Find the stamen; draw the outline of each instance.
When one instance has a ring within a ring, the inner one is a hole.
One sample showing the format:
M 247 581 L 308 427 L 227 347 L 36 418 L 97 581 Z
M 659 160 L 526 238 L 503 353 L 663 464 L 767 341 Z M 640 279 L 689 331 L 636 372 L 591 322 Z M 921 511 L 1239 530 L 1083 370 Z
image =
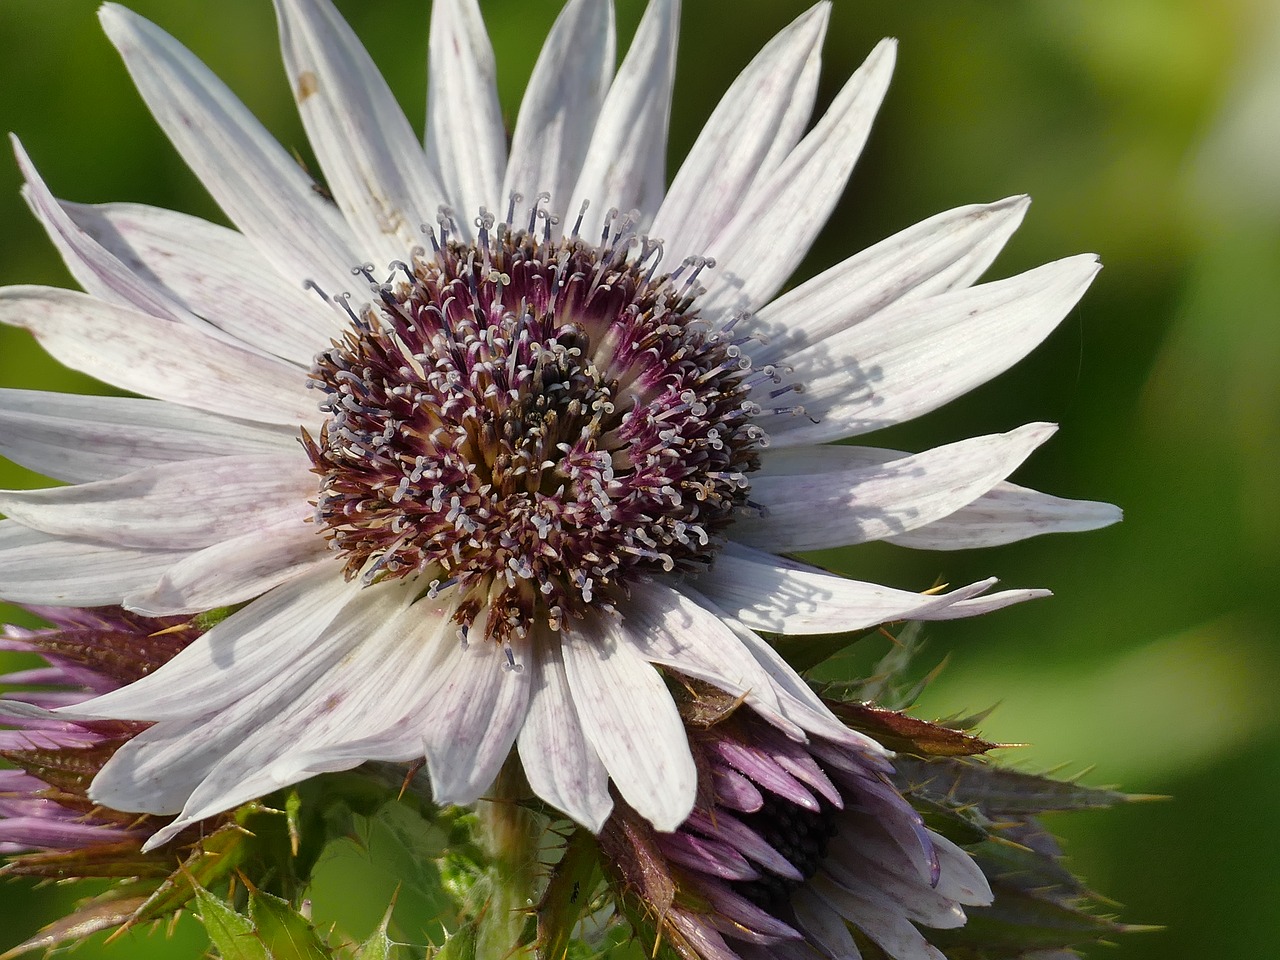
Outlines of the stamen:
M 572 236 L 576 237 L 579 236 L 583 221 L 589 206 L 590 201 L 584 199 L 582 203 L 572 231 Z
M 635 235 L 638 214 L 608 211 L 598 247 L 579 237 L 588 205 L 583 203 L 572 235 L 555 241 L 545 192 L 531 205 L 527 231 L 510 227 L 520 196 L 511 194 L 504 223 L 482 208 L 475 220 L 475 243 L 459 243 L 451 210 L 440 209 L 437 232 L 424 225 L 434 256 L 419 246 L 409 261 L 390 261 L 387 282 L 371 285 L 372 302 L 354 310 L 348 293 L 332 300 L 346 311 L 353 328 L 317 358 L 311 383 L 326 393 L 322 408 L 328 418 L 318 440 L 303 441 L 321 482 L 315 519 L 360 582 L 423 576 L 428 600 L 457 589 L 454 619 L 465 647 L 471 623 L 482 622 L 485 639 L 502 643 L 508 668 L 518 669 L 513 646 L 539 625 L 553 631 L 590 610 L 613 610 L 633 578 L 704 567 L 738 511 L 748 508 L 749 477 L 768 435 L 751 420 L 764 412 L 750 392 L 778 383 L 770 401 L 792 392 L 772 366 L 754 367 L 730 332 L 740 317 L 714 328 L 693 310 L 699 272 L 713 262 L 691 257 L 673 277 L 661 276 L 662 241 Z M 371 265 L 354 271 L 371 279 Z
M 365 329 L 365 324 L 355 313 L 350 304 L 351 294 L 348 292 L 344 292 L 333 298 L 333 302 L 339 305 L 343 308 L 357 328 Z

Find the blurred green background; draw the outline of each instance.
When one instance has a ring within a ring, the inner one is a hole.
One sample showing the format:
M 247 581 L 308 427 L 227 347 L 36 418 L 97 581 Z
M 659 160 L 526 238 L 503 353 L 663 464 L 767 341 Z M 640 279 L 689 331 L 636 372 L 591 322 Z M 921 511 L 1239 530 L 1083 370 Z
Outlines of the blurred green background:
M 1009 756 L 1030 768 L 1086 769 L 1086 781 L 1174 799 L 1056 820 L 1077 870 L 1120 904 L 1124 919 L 1169 927 L 1093 953 L 1130 960 L 1273 957 L 1280 936 L 1280 845 L 1273 810 L 1280 779 L 1278 615 L 1280 611 L 1280 323 L 1280 5 L 1274 0 L 915 0 L 907 4 L 837 0 L 824 55 L 824 103 L 881 35 L 902 38 L 897 77 L 851 186 L 800 276 L 806 276 L 919 219 L 951 206 L 1026 192 L 1036 198 L 1027 221 L 991 273 L 1003 276 L 1070 253 L 1097 251 L 1107 267 L 1083 302 L 1040 350 L 996 381 L 921 421 L 876 437 L 884 445 L 918 448 L 1040 420 L 1060 421 L 1063 430 L 1015 478 L 1061 495 L 1111 500 L 1128 512 L 1119 528 L 983 551 L 933 555 L 874 545 L 820 559 L 849 573 L 911 588 L 999 575 L 1007 586 L 1050 586 L 1058 596 L 980 620 L 934 626 L 928 655 L 951 663 L 920 704 L 930 717 L 1001 704 L 983 729 L 992 738 L 1029 744 Z M 3 0 L 0 11 L 0 126 L 17 132 L 57 195 L 79 201 L 135 200 L 220 218 L 211 202 L 156 129 L 97 25 L 94 0 Z M 131 5 L 180 37 L 223 76 L 285 144 L 309 155 L 279 63 L 268 0 L 137 0 Z M 727 84 L 766 39 L 806 8 L 808 0 L 689 0 L 684 15 L 671 146 L 672 170 Z M 423 0 L 340 1 L 419 128 L 424 100 L 427 5 Z M 549 0 L 482 2 L 497 50 L 505 109 L 512 118 L 541 40 L 560 5 Z M 20 198 L 14 164 L 0 164 L 0 281 L 72 285 Z M 96 385 L 47 361 L 25 335 L 0 330 L 0 383 L 88 393 Z M 69 894 L 8 884 L 0 895 L 0 949 L 19 941 L 56 915 Z M 111 948 L 90 944 L 78 957 L 186 957 L 200 954 L 200 932 L 184 922 L 175 941 L 136 936 Z M 629 38 L 643 4 L 619 0 L 620 32 Z M 4 486 L 35 486 L 39 480 L 5 464 L 0 469 Z

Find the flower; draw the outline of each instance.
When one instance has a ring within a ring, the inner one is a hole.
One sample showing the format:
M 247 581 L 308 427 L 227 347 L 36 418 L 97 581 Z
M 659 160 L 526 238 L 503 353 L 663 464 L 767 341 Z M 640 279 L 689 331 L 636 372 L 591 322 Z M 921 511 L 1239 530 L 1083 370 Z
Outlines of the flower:
M 327 0 L 276 0 L 285 65 L 327 187 L 318 187 L 204 65 L 158 27 L 112 3 L 100 17 L 157 120 L 236 228 L 139 205 L 84 206 L 55 200 L 19 146 L 28 200 L 87 294 L 31 286 L 0 290 L 0 321 L 27 328 L 63 363 L 151 399 L 100 399 L 6 390 L 0 397 L 0 450 L 69 486 L 0 494 L 0 598 L 76 606 L 116 604 L 152 617 L 236 609 L 154 675 L 75 707 L 71 716 L 153 723 L 117 751 L 92 784 L 91 797 L 115 809 L 179 815 L 151 846 L 202 818 L 316 773 L 424 756 L 438 802 L 471 802 L 487 788 L 514 744 L 536 794 L 596 831 L 614 806 L 608 784 L 658 830 L 677 829 L 695 803 L 696 767 L 661 670 L 701 680 L 744 700 L 792 737 L 820 736 L 874 753 L 875 744 L 844 729 L 760 635 L 853 630 L 891 620 L 967 617 L 1045 593 L 1026 589 L 988 595 L 992 580 L 933 595 L 841 579 L 778 555 L 875 539 L 943 550 L 1101 526 L 1119 519 L 1113 506 L 1056 499 L 1003 481 L 1054 429 L 1039 423 L 914 454 L 826 443 L 919 416 L 1002 371 L 1038 344 L 1081 296 L 1098 268 L 1094 256 L 1071 257 L 1005 280 L 973 286 L 1023 217 L 1025 197 L 956 209 L 916 225 L 778 296 L 841 194 L 889 81 L 896 45 L 881 42 L 807 134 L 829 4 L 818 4 L 775 38 L 733 83 L 667 191 L 663 172 L 680 3 L 653 0 L 615 77 L 612 6 L 599 0 L 570 0 L 557 20 L 530 81 L 508 151 L 495 91 L 493 56 L 474 0 L 439 0 L 432 8 L 425 153 L 366 52 Z
M 689 733 L 701 774 L 699 799 L 690 817 L 673 832 L 661 834 L 621 803 L 599 836 L 602 861 L 615 877 L 615 883 L 657 928 L 660 938 L 687 960 L 738 960 L 761 957 L 860 957 L 849 923 L 894 960 L 927 960 L 941 956 L 916 927 L 953 928 L 965 924 L 964 905 L 989 905 L 993 893 L 982 871 L 960 847 L 924 826 L 923 820 L 888 778 L 892 770 L 881 754 L 816 737 L 801 744 L 745 708 L 733 710 L 710 723 L 690 723 Z
M 0 770 L 0 854 L 11 858 L 4 872 L 57 878 L 167 874 L 173 865 L 139 854 L 142 843 L 164 825 L 149 817 L 102 808 L 86 797 L 92 777 L 120 747 L 144 728 L 143 724 L 114 721 L 76 721 L 28 716 L 8 718 L 15 728 L 0 730 L 0 754 L 17 768 Z M 149 619 L 118 609 L 33 608 L 33 612 L 56 624 L 52 629 L 31 630 L 9 625 L 0 636 L 0 650 L 41 654 L 48 665 L 0 676 L 5 685 L 40 685 L 42 691 L 23 693 L 23 703 L 49 708 L 79 703 L 144 676 L 170 659 L 199 635 L 200 629 L 185 618 Z

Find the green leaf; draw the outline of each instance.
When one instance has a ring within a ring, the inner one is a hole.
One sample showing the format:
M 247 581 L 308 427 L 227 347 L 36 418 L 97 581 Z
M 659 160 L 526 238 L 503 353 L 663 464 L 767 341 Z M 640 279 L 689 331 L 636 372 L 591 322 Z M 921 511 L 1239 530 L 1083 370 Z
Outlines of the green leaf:
M 915 718 L 904 712 L 889 709 L 868 703 L 847 703 L 828 703 L 835 713 L 850 726 L 871 736 L 891 750 L 927 757 L 948 757 L 977 755 L 1002 746 L 954 728 Z
M 922 622 L 907 622 L 894 637 L 893 644 L 866 678 L 830 686 L 824 693 L 831 698 L 841 700 L 873 701 L 887 708 L 901 710 L 910 707 L 946 664 L 941 663 L 920 680 L 913 683 L 909 678 L 910 669 L 924 645 Z
M 1063 863 L 1061 849 L 1056 839 L 1035 820 L 1022 823 L 1015 822 L 1002 824 L 991 840 L 969 850 L 991 883 L 1039 893 L 1060 900 L 1090 896 L 1089 890 Z
M 195 615 L 192 619 L 192 623 L 203 632 L 207 632 L 247 604 L 242 603 L 235 605 L 222 607 Z
M 594 838 L 587 829 L 575 828 L 559 861 L 554 868 L 537 910 L 537 937 L 539 956 L 551 960 L 562 960 L 566 956 L 570 939 L 575 926 L 592 897 L 595 888 L 602 876 L 599 865 L 599 852 Z
M 917 794 L 907 796 L 911 805 L 922 817 L 927 827 L 955 843 L 962 845 L 976 844 L 988 840 L 990 823 L 978 810 L 970 808 L 958 809 Z
M 197 912 L 210 938 L 223 960 L 274 960 L 267 948 L 258 937 L 253 921 L 237 912 L 230 904 L 215 896 L 193 881 L 192 886 Z
M 157 887 L 135 913 L 132 923 L 141 923 L 169 916 L 191 900 L 194 894 L 192 889 L 199 890 L 212 886 L 225 877 L 243 861 L 249 848 L 250 837 L 238 825 L 228 824 L 206 837 L 181 866 Z
M 249 913 L 261 941 L 265 945 L 272 960 L 330 960 L 330 952 L 323 946 L 310 922 L 285 901 L 269 894 L 253 891 L 249 903 Z
M 301 829 L 300 825 L 303 806 L 303 802 L 300 792 L 296 789 L 292 789 L 288 794 L 285 805 L 285 812 L 287 828 L 290 841 L 290 848 L 292 856 L 297 857 L 300 848 L 301 836 Z
M 387 909 L 379 926 L 364 942 L 360 944 L 355 953 L 351 956 L 351 960 L 390 960 L 399 953 L 399 947 L 388 937 L 388 930 L 394 905 L 394 901 Z
M 779 653 L 793 669 L 800 673 L 805 673 L 825 661 L 839 654 L 866 637 L 874 635 L 877 631 L 862 631 L 853 633 L 817 634 L 794 637 L 779 636 L 775 639 L 774 644 Z
M 432 960 L 478 960 L 476 950 L 476 937 L 477 931 L 474 924 L 467 924 L 454 931 Z M 479 958 L 479 960 L 488 960 L 488 958 Z
M 1093 943 L 1132 929 L 1109 918 L 1090 914 L 1068 902 L 1058 902 L 1024 891 L 1003 888 L 996 891 L 996 900 L 990 907 L 967 908 L 968 920 L 964 927 L 945 931 L 929 930 L 929 939 L 939 947 L 958 946 L 977 946 L 988 956 L 1016 956 L 1027 951 L 1064 948 Z
M 1089 787 L 1074 781 L 1027 773 L 967 759 L 939 758 L 924 760 L 907 756 L 900 756 L 894 761 L 898 771 L 895 780 L 903 791 L 922 795 L 954 807 L 977 806 L 990 819 L 1011 815 L 1025 816 L 1054 811 L 1107 808 L 1117 804 L 1154 798 L 1143 795 L 1130 795 L 1112 789 Z
M 389 901 L 396 900 L 388 930 L 395 941 L 415 944 L 444 943 L 445 933 L 461 925 L 462 899 L 480 869 L 460 852 L 469 850 L 465 841 L 457 847 L 450 846 L 459 815 L 450 810 L 426 819 L 410 802 L 385 801 L 370 817 L 348 811 L 345 828 L 351 835 L 335 837 L 326 844 L 313 869 L 306 895 L 312 899 L 315 918 L 320 927 L 332 923 L 355 938 L 364 938 L 376 929 Z

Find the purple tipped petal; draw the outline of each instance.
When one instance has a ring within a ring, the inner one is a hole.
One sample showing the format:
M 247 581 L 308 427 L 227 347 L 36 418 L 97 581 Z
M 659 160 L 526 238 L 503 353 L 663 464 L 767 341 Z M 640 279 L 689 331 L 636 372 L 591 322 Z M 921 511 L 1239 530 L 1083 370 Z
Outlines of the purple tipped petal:
M 817 812 L 820 808 L 820 803 L 799 781 L 785 770 L 765 752 L 731 740 L 714 741 L 713 748 L 719 758 L 761 786 L 805 809 Z
M 754 880 L 760 878 L 760 873 L 752 867 L 740 853 L 727 843 L 682 832 L 659 834 L 657 841 L 659 846 L 671 860 L 706 874 L 728 880 Z
M 753 813 L 760 809 L 764 801 L 761 792 L 747 777 L 730 768 L 716 766 L 713 770 L 713 786 L 718 804 L 746 813 Z
M 804 880 L 801 872 L 779 852 L 743 822 L 724 812 L 718 813 L 714 819 L 696 809 L 685 822 L 685 826 L 699 831 L 708 836 L 734 845 L 742 853 L 757 863 L 782 877 L 796 881 Z

